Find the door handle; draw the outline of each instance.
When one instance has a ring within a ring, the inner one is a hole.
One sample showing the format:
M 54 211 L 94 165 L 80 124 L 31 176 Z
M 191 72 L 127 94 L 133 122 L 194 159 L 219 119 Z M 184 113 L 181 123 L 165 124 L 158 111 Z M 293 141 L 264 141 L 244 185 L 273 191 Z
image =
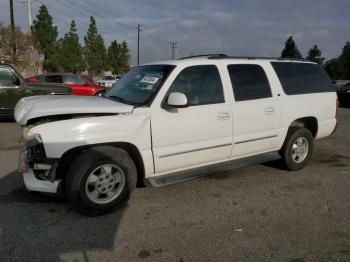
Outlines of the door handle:
M 265 109 L 265 113 L 268 114 L 273 114 L 275 112 L 275 108 L 272 106 L 267 106 Z
M 220 121 L 229 120 L 230 118 L 230 113 L 226 111 L 222 111 L 224 112 L 218 112 L 217 115 L 217 119 Z

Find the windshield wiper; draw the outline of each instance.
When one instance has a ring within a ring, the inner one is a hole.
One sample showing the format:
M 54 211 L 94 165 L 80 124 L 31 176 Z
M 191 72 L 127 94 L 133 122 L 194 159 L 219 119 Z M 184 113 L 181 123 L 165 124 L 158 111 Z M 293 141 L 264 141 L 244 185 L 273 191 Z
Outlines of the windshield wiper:
M 109 96 L 103 96 L 106 98 L 110 98 L 115 101 L 123 103 L 130 105 L 137 106 L 143 105 L 143 103 L 140 103 L 129 101 L 121 97 L 113 95 Z
M 116 101 L 128 104 L 133 104 L 133 103 L 121 97 L 113 95 L 109 96 L 106 96 L 104 97 L 111 98 Z

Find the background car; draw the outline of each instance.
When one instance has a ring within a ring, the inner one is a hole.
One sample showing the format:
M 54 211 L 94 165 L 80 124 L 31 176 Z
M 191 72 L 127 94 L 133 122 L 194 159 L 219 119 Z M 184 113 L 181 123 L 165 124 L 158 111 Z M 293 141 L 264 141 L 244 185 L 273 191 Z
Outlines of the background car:
M 26 79 L 28 83 L 38 82 L 61 83 L 71 88 L 73 95 L 86 96 L 90 96 L 101 95 L 106 91 L 106 87 L 101 86 L 97 85 L 92 82 L 81 77 L 77 75 L 69 74 L 55 73 L 57 74 L 49 74 L 34 76 L 30 77 Z
M 104 87 L 110 88 L 122 77 L 118 75 L 105 75 L 107 76 L 103 76 L 102 79 L 97 81 L 97 84 L 101 86 L 106 86 Z
M 344 107 L 349 107 L 350 105 L 350 80 L 336 80 L 335 87 L 338 97 L 339 104 Z
M 14 109 L 17 103 L 21 98 L 29 96 L 42 95 L 67 95 L 72 94 L 71 89 L 61 84 L 53 83 L 30 83 L 26 82 L 19 72 L 12 65 L 6 64 L 0 64 L 0 118 L 9 117 L 13 117 Z

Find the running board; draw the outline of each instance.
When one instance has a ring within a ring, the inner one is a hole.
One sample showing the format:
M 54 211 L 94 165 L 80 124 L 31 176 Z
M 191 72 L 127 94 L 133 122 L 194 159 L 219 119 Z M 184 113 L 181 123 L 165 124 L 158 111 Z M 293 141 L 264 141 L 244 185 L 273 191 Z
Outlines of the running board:
M 148 182 L 154 187 L 158 187 L 170 185 L 180 183 L 191 180 L 196 178 L 219 173 L 226 172 L 232 170 L 262 163 L 277 160 L 281 158 L 277 151 L 253 156 L 234 160 L 230 160 L 226 162 L 207 166 L 197 168 L 189 170 L 172 173 L 156 177 L 153 177 L 146 179 L 146 183 Z

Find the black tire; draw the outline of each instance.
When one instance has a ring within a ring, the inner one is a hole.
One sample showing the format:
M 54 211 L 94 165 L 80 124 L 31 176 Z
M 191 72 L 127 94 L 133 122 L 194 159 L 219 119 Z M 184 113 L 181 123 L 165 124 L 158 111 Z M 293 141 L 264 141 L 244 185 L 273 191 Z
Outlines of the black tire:
M 76 158 L 69 168 L 64 184 L 65 188 L 65 193 L 72 204 L 79 212 L 89 216 L 95 216 L 104 214 L 112 211 L 126 203 L 132 190 L 136 187 L 137 177 L 137 170 L 133 161 L 127 152 L 122 149 L 109 146 L 97 146 L 84 152 Z M 118 197 L 111 202 L 102 204 L 91 201 L 87 194 L 86 186 L 85 186 L 90 173 L 98 167 L 105 164 L 110 164 L 117 165 L 124 173 L 125 177 L 124 184 Z
M 105 92 L 97 92 L 95 95 L 95 96 L 100 97 L 102 97 L 104 93 Z
M 288 170 L 293 171 L 299 170 L 306 166 L 307 162 L 310 160 L 312 151 L 313 149 L 313 141 L 314 139 L 311 133 L 307 128 L 293 126 L 289 128 L 284 144 L 281 149 L 280 152 L 281 157 L 282 155 L 282 162 L 283 164 Z M 305 158 L 299 163 L 296 163 L 293 159 L 292 155 L 293 145 L 298 138 L 304 138 L 306 139 L 308 143 L 307 154 Z

